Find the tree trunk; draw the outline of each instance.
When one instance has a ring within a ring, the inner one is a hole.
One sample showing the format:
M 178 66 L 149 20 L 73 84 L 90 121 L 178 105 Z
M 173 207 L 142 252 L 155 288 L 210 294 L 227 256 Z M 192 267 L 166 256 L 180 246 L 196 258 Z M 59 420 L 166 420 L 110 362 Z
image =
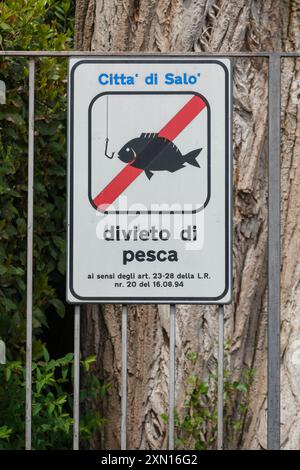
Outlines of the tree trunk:
M 232 433 L 228 425 L 225 439 L 227 448 L 266 448 L 266 376 L 267 207 L 267 125 L 268 69 L 266 59 L 235 59 L 234 64 L 234 115 L 233 119 L 234 153 L 233 269 L 234 275 L 234 297 L 231 305 L 225 307 L 225 326 L 229 366 L 235 379 L 240 381 L 246 366 L 255 369 L 253 382 L 238 432 Z M 300 0 L 77 0 L 75 49 L 112 52 L 129 51 L 181 52 L 244 51 L 299 50 L 300 34 Z M 300 448 L 300 362 L 299 358 L 300 308 L 299 258 L 300 194 L 299 130 L 300 108 L 293 97 L 300 87 L 295 80 L 300 78 L 299 61 L 288 59 L 282 61 L 282 324 L 282 444 L 284 448 Z M 162 449 L 167 447 L 167 429 L 161 415 L 168 412 L 168 334 L 169 306 L 130 306 L 128 337 L 128 449 Z M 119 448 L 120 398 L 120 307 L 109 305 L 104 307 L 88 306 L 83 318 L 82 345 L 84 354 L 97 354 L 97 372 L 104 380 L 113 383 L 112 392 L 101 405 L 109 421 L 101 435 L 95 435 L 90 447 L 112 449 Z M 181 414 L 188 387 L 187 378 L 193 373 L 204 379 L 216 368 L 217 336 L 217 308 L 213 306 L 197 306 L 177 305 L 176 356 L 176 378 L 177 410 Z M 237 420 L 240 415 L 239 406 L 240 395 L 236 395 L 230 407 L 230 416 Z M 198 353 L 198 360 L 193 362 L 186 357 L 189 351 Z

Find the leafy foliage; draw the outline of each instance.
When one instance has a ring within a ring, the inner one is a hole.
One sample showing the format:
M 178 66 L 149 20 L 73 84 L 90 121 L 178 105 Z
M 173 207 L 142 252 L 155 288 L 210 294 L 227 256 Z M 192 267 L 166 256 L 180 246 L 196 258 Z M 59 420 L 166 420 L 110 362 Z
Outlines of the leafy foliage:
M 36 88 L 35 113 L 35 167 L 34 244 L 34 296 L 33 327 L 35 339 L 47 325 L 47 312 L 55 310 L 60 316 L 64 316 L 64 304 L 58 293 L 58 287 L 64 282 L 65 266 L 65 218 L 66 138 L 66 61 L 62 59 L 44 58 L 37 61 L 35 84 Z M 6 342 L 8 358 L 22 360 L 24 356 L 25 327 L 26 287 L 25 272 L 26 264 L 27 186 L 27 149 L 28 103 L 28 63 L 24 58 L 4 58 L 0 64 L 0 79 L 6 83 L 7 93 L 6 105 L 0 105 L 0 191 L 1 199 L 0 222 L 0 337 Z M 69 0 L 7 0 L 0 3 L 0 47 L 7 50 L 52 50 L 68 49 L 72 46 L 73 24 L 73 2 Z M 38 357 L 43 346 L 39 340 L 34 341 L 34 357 Z
M 217 406 L 218 382 L 216 374 L 211 373 L 207 380 L 202 380 L 196 375 L 192 375 L 188 377 L 187 382 L 188 390 L 184 405 L 183 418 L 177 411 L 175 415 L 175 422 L 177 439 L 176 443 L 178 448 L 185 448 L 192 445 L 195 450 L 206 450 L 215 448 L 217 439 Z M 242 426 L 244 417 L 248 407 L 250 386 L 252 382 L 254 373 L 253 369 L 245 368 L 242 373 L 242 377 L 240 381 L 233 380 L 232 373 L 225 367 L 224 374 L 223 398 L 224 410 L 224 425 L 228 435 L 230 434 L 232 439 L 236 439 L 239 432 Z M 196 353 L 190 352 L 187 356 L 191 363 L 195 364 L 198 358 Z M 165 415 L 161 417 L 165 421 L 169 418 Z
M 63 357 L 55 360 L 50 358 L 47 350 L 43 347 L 43 359 L 33 363 L 32 410 L 32 435 L 33 448 L 41 450 L 53 449 L 58 450 L 72 448 L 72 432 L 73 420 L 72 416 L 73 402 L 73 395 L 67 392 L 68 385 L 72 378 L 73 354 L 70 353 Z M 19 450 L 24 448 L 25 420 L 25 368 L 20 361 L 13 361 L 6 365 L 0 365 L 0 381 L 2 385 L 0 389 L 0 450 Z M 80 420 L 80 432 L 81 440 L 89 440 L 93 431 L 101 428 L 106 420 L 98 413 L 94 413 L 82 412 Z M 86 389 L 80 393 L 80 402 L 84 401 L 87 395 L 95 400 L 103 399 L 110 387 L 101 383 L 95 375 L 86 373 Z M 96 361 L 93 355 L 80 362 L 83 368 L 88 373 L 91 364 Z
M 73 399 L 71 391 L 73 353 L 57 359 L 50 359 L 49 354 L 39 337 L 47 325 L 47 318 L 55 311 L 60 317 L 64 316 L 65 308 L 61 285 L 65 285 L 65 206 L 66 174 L 66 111 L 67 105 L 66 88 L 67 60 L 47 57 L 36 60 L 35 89 L 35 161 L 34 202 L 34 248 L 33 329 L 34 333 L 32 383 L 33 449 L 71 449 L 73 419 L 72 414 Z M 5 341 L 9 363 L 0 367 L 0 449 L 23 449 L 25 428 L 25 369 L 24 365 L 26 322 L 26 262 L 28 107 L 28 59 L 4 57 L 0 63 L 0 79 L 6 83 L 7 94 L 5 105 L 0 105 L 0 194 L 1 198 L 0 219 L 0 337 Z M 66 50 L 72 47 L 74 12 L 74 0 L 7 0 L 0 3 L 0 47 L 5 50 Z M 90 357 L 81 362 L 85 372 L 85 389 L 80 392 L 80 401 L 101 400 L 106 394 L 110 386 L 102 384 L 89 370 L 96 358 Z M 100 414 L 86 410 L 81 413 L 80 432 L 81 440 L 90 440 L 92 431 L 99 429 L 105 421 Z

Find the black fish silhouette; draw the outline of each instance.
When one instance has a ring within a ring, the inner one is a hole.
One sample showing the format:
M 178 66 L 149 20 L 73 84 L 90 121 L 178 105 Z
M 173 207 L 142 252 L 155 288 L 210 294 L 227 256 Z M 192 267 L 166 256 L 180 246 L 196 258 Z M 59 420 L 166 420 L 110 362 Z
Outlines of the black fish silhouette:
M 200 167 L 196 159 L 203 148 L 194 150 L 183 156 L 177 146 L 171 141 L 154 133 L 142 133 L 140 137 L 128 141 L 121 149 L 118 153 L 118 157 L 122 162 L 127 163 L 131 162 L 131 166 L 144 170 L 149 180 L 153 175 L 153 171 L 163 171 L 176 172 L 185 166 L 185 162 L 196 167 Z

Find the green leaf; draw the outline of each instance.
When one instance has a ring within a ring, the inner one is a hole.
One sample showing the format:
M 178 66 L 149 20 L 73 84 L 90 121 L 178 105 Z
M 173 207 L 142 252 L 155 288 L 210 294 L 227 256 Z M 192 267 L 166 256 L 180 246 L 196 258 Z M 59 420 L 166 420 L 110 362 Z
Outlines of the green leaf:
M 35 403 L 34 405 L 33 403 L 33 408 L 32 413 L 33 417 L 39 414 L 42 409 L 42 407 L 41 403 Z
M 56 311 L 61 318 L 63 318 L 65 314 L 65 306 L 61 300 L 56 298 L 57 299 L 52 299 L 50 300 L 50 304 L 53 305 Z
M 201 382 L 199 385 L 198 389 L 200 393 L 206 395 L 208 392 L 209 388 L 209 384 L 205 382 Z
M 94 354 L 93 356 L 89 356 L 82 361 L 81 360 L 81 365 L 82 363 L 86 371 L 89 371 L 90 369 L 90 365 L 96 362 L 96 357 Z
M 1 22 L 0 25 L 0 29 L 1 29 L 6 32 L 11 31 L 12 31 L 12 29 L 10 25 L 4 22 Z
M 6 367 L 6 368 L 5 374 L 6 378 L 7 383 L 10 379 L 11 375 L 11 369 L 10 367 Z
M 23 117 L 18 113 L 12 112 L 8 112 L 4 114 L 3 118 L 7 120 L 6 121 L 12 122 L 14 124 L 18 126 L 22 126 L 24 123 Z
M 5 425 L 0 427 L 0 439 L 3 439 L 8 440 L 11 435 L 13 431 L 11 428 L 7 428 L 9 427 Z
M 50 358 L 48 351 L 44 345 L 43 348 L 43 356 L 46 362 L 49 362 Z
M 246 394 L 248 391 L 248 386 L 246 384 L 242 383 L 238 383 L 236 387 L 237 389 L 238 390 Z
M 56 404 L 59 405 L 60 405 L 66 402 L 67 401 L 67 397 L 68 396 L 64 395 L 60 397 L 56 400 Z
M 160 414 L 162 415 L 160 415 L 164 423 L 168 423 L 169 419 L 169 416 L 163 413 Z
M 54 403 L 50 403 L 48 410 L 49 415 L 51 416 L 53 413 L 55 408 L 55 404 Z

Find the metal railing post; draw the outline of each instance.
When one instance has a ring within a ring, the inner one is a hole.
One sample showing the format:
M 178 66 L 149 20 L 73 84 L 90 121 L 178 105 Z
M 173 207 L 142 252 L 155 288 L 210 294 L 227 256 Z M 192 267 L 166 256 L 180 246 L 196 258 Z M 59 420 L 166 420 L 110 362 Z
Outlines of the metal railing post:
M 73 428 L 73 450 L 79 450 L 79 437 L 80 407 L 80 306 L 75 306 L 74 313 L 74 384 L 73 388 L 74 392 L 73 399 L 73 421 L 74 419 Z
M 176 353 L 175 349 L 176 341 L 176 305 L 172 304 L 170 306 L 170 314 L 169 329 L 170 327 L 169 336 L 169 401 L 168 440 L 168 446 L 169 450 L 174 450 L 174 424 L 175 402 L 175 365 Z
M 121 338 L 121 355 L 122 353 L 121 362 L 121 450 L 127 450 L 127 333 L 128 313 L 128 309 L 127 305 L 122 305 L 122 315 Z
M 32 287 L 33 277 L 33 208 L 34 186 L 34 91 L 35 69 L 35 59 L 29 59 L 29 98 L 28 121 L 28 199 L 27 222 L 27 294 L 26 317 L 26 396 L 25 431 L 25 450 L 31 450 L 32 424 L 32 316 L 33 304 L 32 299 L 33 291 Z
M 222 451 L 223 447 L 223 401 L 224 379 L 224 314 L 223 305 L 218 306 L 218 389 L 217 418 L 217 449 Z
M 281 61 L 280 54 L 270 54 L 269 63 L 269 125 L 268 148 L 269 152 L 268 167 L 269 174 L 268 201 L 268 449 L 280 449 L 280 272 L 281 268 L 280 251 L 280 120 L 281 104 L 280 100 L 281 92 Z

